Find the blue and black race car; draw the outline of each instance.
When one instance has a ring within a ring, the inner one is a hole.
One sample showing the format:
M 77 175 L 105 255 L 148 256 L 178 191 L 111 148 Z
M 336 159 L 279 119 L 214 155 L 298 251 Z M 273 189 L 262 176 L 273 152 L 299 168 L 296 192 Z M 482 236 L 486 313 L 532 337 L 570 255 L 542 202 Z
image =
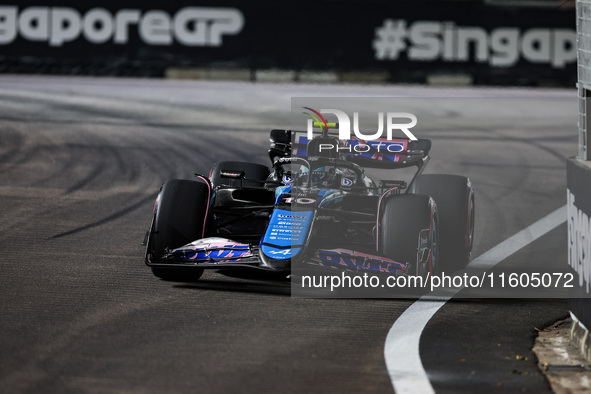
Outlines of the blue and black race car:
M 146 235 L 146 263 L 157 277 L 167 280 L 197 280 L 205 269 L 252 268 L 273 271 L 289 275 L 295 264 L 334 268 L 355 273 L 367 272 L 394 275 L 434 275 L 443 270 L 447 272 L 464 267 L 469 261 L 474 235 L 474 193 L 469 179 L 463 176 L 434 174 L 421 175 L 428 161 L 432 141 L 424 139 L 414 141 L 407 139 L 362 141 L 358 139 L 341 141 L 324 129 L 320 134 L 309 140 L 306 133 L 272 129 L 269 153 L 273 167 L 248 162 L 225 161 L 216 163 L 208 176 L 196 174 L 196 180 L 168 180 L 161 188 L 155 203 L 152 225 Z M 370 169 L 387 170 L 389 180 L 375 180 L 365 172 Z M 398 170 L 415 168 L 409 180 L 397 179 Z

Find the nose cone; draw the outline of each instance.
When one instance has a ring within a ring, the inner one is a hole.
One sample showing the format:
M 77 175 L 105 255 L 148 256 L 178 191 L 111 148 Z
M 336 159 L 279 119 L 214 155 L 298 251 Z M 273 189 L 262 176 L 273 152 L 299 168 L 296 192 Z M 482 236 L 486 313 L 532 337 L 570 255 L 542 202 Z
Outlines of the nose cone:
M 265 265 L 270 268 L 277 271 L 290 271 L 291 267 L 291 258 L 281 259 L 277 259 L 271 258 L 263 253 L 261 257 Z
M 261 241 L 260 246 L 260 252 L 263 262 L 270 268 L 278 270 L 286 270 L 290 268 L 292 259 L 303 253 L 304 246 L 309 227 L 315 211 L 294 211 L 278 208 L 274 210 L 264 236 Z
M 266 265 L 271 268 L 279 270 L 289 269 L 291 265 L 292 258 L 296 256 L 301 252 L 302 248 L 298 247 L 293 248 L 289 246 L 279 247 L 275 245 L 271 245 L 263 243 L 261 247 L 261 255 Z

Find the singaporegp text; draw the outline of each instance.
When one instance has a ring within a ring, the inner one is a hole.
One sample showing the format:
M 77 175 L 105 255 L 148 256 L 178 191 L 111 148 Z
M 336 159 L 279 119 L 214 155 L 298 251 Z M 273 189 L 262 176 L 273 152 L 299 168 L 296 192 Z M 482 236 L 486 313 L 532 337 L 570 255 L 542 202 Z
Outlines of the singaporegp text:
M 18 6 L 0 6 L 0 45 L 11 44 L 18 36 L 30 41 L 48 42 L 50 46 L 59 47 L 82 36 L 90 43 L 101 44 L 110 41 L 116 44 L 128 44 L 131 29 L 136 29 L 141 40 L 148 45 L 172 45 L 174 41 L 187 46 L 221 46 L 223 35 L 232 35 L 240 33 L 244 24 L 244 17 L 238 9 L 230 8 L 188 7 L 182 8 L 173 15 L 161 10 L 150 10 L 142 13 L 139 9 L 123 9 L 114 13 L 102 8 L 94 8 L 82 15 L 75 9 L 64 7 L 29 7 L 19 11 Z

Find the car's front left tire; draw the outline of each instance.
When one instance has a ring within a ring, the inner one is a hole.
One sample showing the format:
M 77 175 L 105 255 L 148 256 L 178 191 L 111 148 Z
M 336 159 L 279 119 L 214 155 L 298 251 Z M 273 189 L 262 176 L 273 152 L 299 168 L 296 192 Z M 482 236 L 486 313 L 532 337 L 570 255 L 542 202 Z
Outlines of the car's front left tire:
M 168 250 L 182 246 L 198 239 L 204 238 L 207 218 L 210 193 L 209 185 L 195 181 L 174 179 L 166 182 L 161 189 L 155 205 L 155 212 L 146 253 L 147 262 L 159 263 Z M 153 267 L 152 270 L 155 276 L 165 280 L 178 281 L 195 281 L 203 274 L 203 269 L 192 267 Z

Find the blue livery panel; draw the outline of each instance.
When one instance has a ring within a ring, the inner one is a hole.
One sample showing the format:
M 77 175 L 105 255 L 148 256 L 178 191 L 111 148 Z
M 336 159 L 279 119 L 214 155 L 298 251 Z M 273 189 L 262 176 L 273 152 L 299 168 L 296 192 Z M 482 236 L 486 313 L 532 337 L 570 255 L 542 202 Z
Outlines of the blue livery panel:
M 314 211 L 292 211 L 281 209 L 275 209 L 272 215 L 268 226 L 264 236 L 261 242 L 261 250 L 267 256 L 273 259 L 282 260 L 291 258 L 300 253 L 303 247 L 310 224 L 314 215 Z

